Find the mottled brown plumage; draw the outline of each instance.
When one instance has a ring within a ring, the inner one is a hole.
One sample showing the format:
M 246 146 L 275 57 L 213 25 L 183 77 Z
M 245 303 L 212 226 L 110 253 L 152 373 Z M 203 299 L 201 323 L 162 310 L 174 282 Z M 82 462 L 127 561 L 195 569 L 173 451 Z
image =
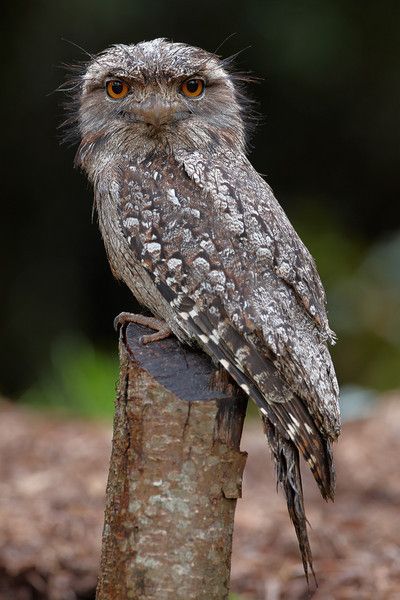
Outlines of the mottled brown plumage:
M 250 164 L 245 153 L 244 111 L 241 92 L 235 79 L 218 57 L 197 48 L 160 39 L 131 46 L 117 45 L 94 57 L 79 80 L 77 124 L 81 140 L 76 160 L 93 183 L 100 227 L 113 273 L 127 284 L 137 299 L 187 344 L 197 343 L 234 378 L 259 407 L 298 539 L 306 572 L 312 564 L 303 503 L 299 462 L 299 451 L 311 469 L 324 498 L 333 498 L 335 478 L 330 444 L 340 431 L 337 382 L 326 343 L 335 340 L 327 320 L 324 291 L 313 261 L 267 185 Z M 187 80 L 204 81 L 204 91 L 197 97 L 185 97 L 182 86 Z M 120 82 L 114 89 L 129 89 L 126 96 L 115 99 L 107 93 L 109 82 Z

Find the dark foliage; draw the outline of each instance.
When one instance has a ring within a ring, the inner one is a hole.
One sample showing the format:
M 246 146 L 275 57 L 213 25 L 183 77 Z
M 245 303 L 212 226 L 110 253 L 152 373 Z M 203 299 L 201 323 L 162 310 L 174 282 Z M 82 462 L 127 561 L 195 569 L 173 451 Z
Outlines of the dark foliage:
M 108 347 L 113 341 L 112 319 L 121 310 L 136 309 L 129 292 L 112 280 L 97 229 L 91 222 L 91 193 L 80 174 L 72 169 L 74 149 L 59 146 L 58 125 L 65 119 L 61 96 L 54 92 L 65 78 L 61 64 L 83 61 L 88 57 L 66 38 L 94 53 L 115 42 L 131 42 L 163 36 L 202 46 L 226 57 L 239 52 L 234 62 L 238 70 L 256 74 L 262 78 L 250 91 L 265 118 L 253 137 L 252 163 L 266 176 L 295 225 L 302 227 L 303 236 L 318 260 L 325 280 L 338 271 L 338 261 L 348 261 L 350 254 L 336 252 L 319 255 L 318 235 L 336 235 L 363 250 L 398 227 L 400 174 L 398 167 L 400 78 L 399 74 L 399 37 L 400 5 L 389 0 L 380 3 L 324 0 L 320 2 L 265 1 L 231 2 L 168 3 L 157 0 L 86 2 L 21 2 L 8 3 L 3 21 L 3 102 L 2 139 L 4 146 L 2 198 L 4 230 L 0 239 L 2 259 L 1 330 L 2 391 L 17 395 L 36 378 L 47 361 L 51 342 L 67 331 L 81 331 L 97 343 Z M 386 341 L 369 337 L 360 349 L 360 337 L 349 336 L 347 349 L 341 344 L 338 366 L 345 380 L 355 379 L 374 354 L 386 352 Z

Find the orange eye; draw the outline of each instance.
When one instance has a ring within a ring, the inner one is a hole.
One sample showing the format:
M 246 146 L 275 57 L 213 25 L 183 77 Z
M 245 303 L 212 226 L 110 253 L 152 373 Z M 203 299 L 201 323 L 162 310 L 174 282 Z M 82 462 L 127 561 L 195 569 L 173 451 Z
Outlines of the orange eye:
M 191 79 L 184 82 L 181 86 L 181 92 L 187 97 L 193 98 L 198 97 L 203 93 L 205 86 L 205 82 L 201 79 Z
M 129 90 L 129 86 L 124 82 L 120 80 L 112 80 L 107 83 L 106 87 L 107 95 L 113 99 L 124 99 L 127 95 Z

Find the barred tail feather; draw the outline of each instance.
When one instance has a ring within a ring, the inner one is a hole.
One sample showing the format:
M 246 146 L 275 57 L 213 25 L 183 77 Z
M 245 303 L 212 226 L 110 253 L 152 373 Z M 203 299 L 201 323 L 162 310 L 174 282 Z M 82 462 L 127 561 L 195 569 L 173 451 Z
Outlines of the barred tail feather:
M 276 466 L 277 480 L 284 490 L 289 514 L 295 529 L 301 554 L 305 574 L 308 582 L 310 570 L 317 586 L 317 583 L 313 567 L 313 563 L 312 554 L 307 531 L 307 521 L 305 513 L 304 505 L 302 484 L 299 460 L 299 452 L 293 442 L 282 437 L 277 429 L 267 418 L 263 417 L 264 428 L 274 459 Z
M 319 487 L 322 496 L 325 500 L 334 499 L 335 487 L 335 472 L 332 453 L 331 441 L 323 436 L 319 430 L 313 418 L 303 402 L 299 397 L 295 397 L 290 401 L 285 404 L 274 404 L 275 412 L 279 414 L 281 419 L 286 425 L 287 430 L 290 438 L 300 452 L 307 463 Z

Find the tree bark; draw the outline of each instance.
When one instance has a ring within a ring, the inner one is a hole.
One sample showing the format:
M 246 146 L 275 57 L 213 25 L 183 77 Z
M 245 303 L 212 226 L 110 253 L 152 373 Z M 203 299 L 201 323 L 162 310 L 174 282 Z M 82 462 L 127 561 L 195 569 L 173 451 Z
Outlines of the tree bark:
M 237 498 L 241 496 L 242 476 L 247 454 L 240 451 L 240 442 L 247 401 L 240 389 L 202 353 L 185 348 L 173 337 L 144 347 L 138 339 L 149 330 L 131 323 L 120 335 L 120 378 L 115 411 L 113 442 L 108 484 L 97 600 L 224 600 L 228 597 L 234 512 Z

